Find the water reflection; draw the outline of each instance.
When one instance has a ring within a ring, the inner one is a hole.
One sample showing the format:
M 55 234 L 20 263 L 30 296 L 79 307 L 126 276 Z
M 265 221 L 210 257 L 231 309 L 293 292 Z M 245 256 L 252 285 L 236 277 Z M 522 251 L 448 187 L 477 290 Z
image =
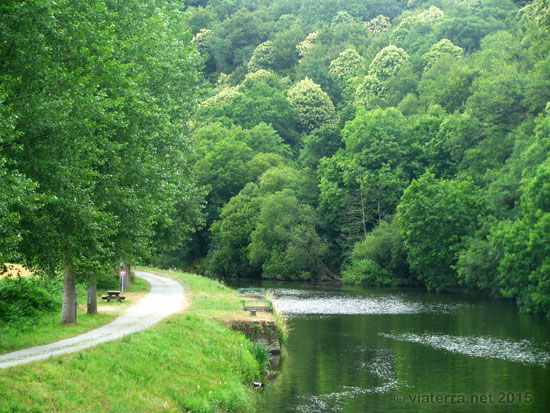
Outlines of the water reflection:
M 342 411 L 344 403 L 357 397 L 369 394 L 377 394 L 387 393 L 396 389 L 400 386 L 396 377 L 394 365 L 394 356 L 393 352 L 387 349 L 358 348 L 353 352 L 356 353 L 359 360 L 356 367 L 362 372 L 369 374 L 376 378 L 380 379 L 381 384 L 371 387 L 343 386 L 340 391 L 317 395 L 299 396 L 297 404 L 293 406 L 293 410 L 300 412 L 333 412 Z
M 278 311 L 285 314 L 291 331 L 277 379 L 266 386 L 258 412 L 423 412 L 444 411 L 469 413 L 488 412 L 546 412 L 550 401 L 550 332 L 548 320 L 526 315 L 519 315 L 513 302 L 465 295 L 431 294 L 416 290 L 342 288 L 305 285 L 276 286 L 264 284 Z M 530 393 L 534 398 L 530 404 L 520 403 L 507 404 L 423 405 L 395 402 L 394 395 L 440 394 L 457 393 L 467 395 L 497 394 L 501 392 Z

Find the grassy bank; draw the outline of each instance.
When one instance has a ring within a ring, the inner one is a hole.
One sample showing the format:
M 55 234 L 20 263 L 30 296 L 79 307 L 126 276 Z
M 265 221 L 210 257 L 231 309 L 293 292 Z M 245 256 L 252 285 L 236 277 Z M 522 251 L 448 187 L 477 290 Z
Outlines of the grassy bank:
M 113 302 L 104 304 L 100 298 L 107 290 L 98 290 L 98 315 L 86 315 L 86 293 L 85 286 L 79 285 L 79 292 L 78 323 L 69 325 L 61 324 L 61 300 L 57 306 L 57 310 L 52 312 L 45 312 L 23 320 L 17 323 L 0 323 L 0 354 L 34 346 L 46 344 L 77 335 L 101 326 L 111 321 L 126 310 L 130 306 L 136 303 L 150 288 L 149 283 L 136 277 L 135 282 L 131 283 L 130 288 L 125 294 L 126 299 L 123 303 Z
M 229 316 L 240 313 L 240 301 L 235 292 L 214 281 L 188 274 L 170 273 L 171 277 L 180 281 L 185 285 L 190 302 L 186 310 L 167 319 L 147 330 L 84 351 L 0 371 L 0 411 L 121 411 L 144 412 L 164 410 L 169 411 L 215 412 L 222 411 L 251 411 L 254 407 L 251 380 L 259 377 L 259 364 L 251 354 L 252 346 L 248 340 L 212 319 L 220 315 Z

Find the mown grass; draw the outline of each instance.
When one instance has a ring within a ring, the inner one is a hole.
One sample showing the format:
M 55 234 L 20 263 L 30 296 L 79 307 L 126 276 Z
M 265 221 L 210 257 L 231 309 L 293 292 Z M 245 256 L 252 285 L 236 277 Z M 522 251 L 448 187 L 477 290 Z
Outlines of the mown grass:
M 49 313 L 43 313 L 38 317 L 34 317 L 15 324 L 8 324 L 0 323 L 0 354 L 15 351 L 21 349 L 50 343 L 78 335 L 108 323 L 126 310 L 128 306 L 132 305 L 145 293 L 150 289 L 150 285 L 144 279 L 136 278 L 125 295 L 127 299 L 120 303 L 116 301 L 109 303 L 102 303 L 101 295 L 106 294 L 106 290 L 98 290 L 98 305 L 109 309 L 109 311 L 101 311 L 96 315 L 86 315 L 86 291 L 84 286 L 79 286 L 78 324 L 64 325 L 61 321 L 61 307 L 56 311 Z
M 210 318 L 215 315 L 240 312 L 240 301 L 235 292 L 216 282 L 194 275 L 171 273 L 172 277 L 182 281 L 191 300 L 190 306 L 185 312 L 175 315 L 144 331 L 77 353 L 69 354 L 0 371 L 0 411 L 73 411 L 150 412 L 154 411 L 231 412 L 254 411 L 254 398 L 251 381 L 260 375 L 260 366 L 251 353 L 252 344 L 239 333 L 235 333 L 220 323 Z
M 166 270 L 160 271 L 150 267 L 141 267 L 141 269 L 155 273 L 167 275 L 179 281 L 185 286 L 190 286 L 190 293 L 189 295 L 192 305 L 189 309 L 189 313 L 220 320 L 225 320 L 237 318 L 242 319 L 258 320 L 260 318 L 274 320 L 274 316 L 268 313 L 260 313 L 256 316 L 250 316 L 250 313 L 241 311 L 243 298 L 238 296 L 236 290 L 230 288 L 217 281 L 198 275 Z
M 186 292 L 191 304 L 188 313 L 200 316 L 216 319 L 221 319 L 234 317 L 238 316 L 239 318 L 246 317 L 248 313 L 241 311 L 243 297 L 239 297 L 236 291 L 227 287 L 219 282 L 202 276 L 174 271 L 162 270 L 162 272 L 153 268 L 147 267 L 142 267 L 142 269 L 155 273 L 165 274 L 181 282 L 184 286 L 189 288 Z

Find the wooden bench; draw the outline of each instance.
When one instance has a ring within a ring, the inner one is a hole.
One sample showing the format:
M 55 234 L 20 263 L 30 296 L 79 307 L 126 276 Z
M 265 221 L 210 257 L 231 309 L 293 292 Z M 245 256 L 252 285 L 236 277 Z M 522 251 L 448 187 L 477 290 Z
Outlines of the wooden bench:
M 252 301 L 248 300 L 242 300 L 242 311 L 249 311 L 251 316 L 255 316 L 256 312 L 260 312 L 273 313 L 273 306 L 271 301 L 267 300 L 256 300 Z
M 107 295 L 102 295 L 102 299 L 107 301 L 108 302 L 115 299 L 119 301 L 120 302 L 126 298 L 125 296 L 121 295 L 120 296 L 121 292 L 119 291 L 109 291 L 108 290 Z

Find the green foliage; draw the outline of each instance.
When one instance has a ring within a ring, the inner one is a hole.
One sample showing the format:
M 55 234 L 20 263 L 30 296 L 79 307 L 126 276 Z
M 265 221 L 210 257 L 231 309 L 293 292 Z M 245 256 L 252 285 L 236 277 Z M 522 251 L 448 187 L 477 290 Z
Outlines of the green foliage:
M 255 228 L 257 219 L 261 206 L 261 198 L 256 196 L 257 186 L 250 182 L 240 193 L 232 198 L 224 207 L 220 215 L 220 219 L 214 222 L 210 230 L 212 237 L 212 241 L 206 261 L 206 274 L 213 275 L 235 277 L 250 277 L 259 276 L 260 268 L 251 264 L 248 258 L 248 246 L 251 240 L 251 234 Z
M 524 194 L 521 199 L 522 217 L 513 222 L 505 222 L 501 224 L 495 244 L 503 249 L 504 255 L 499 268 L 503 295 L 515 298 L 522 309 L 529 312 L 540 313 L 550 316 L 550 296 L 546 293 L 550 285 L 549 269 L 550 265 L 549 252 L 550 238 L 550 163 L 548 160 L 539 166 L 534 177 L 525 181 L 523 185 Z
M 388 31 L 391 27 L 391 22 L 389 18 L 382 15 L 376 17 L 365 23 L 366 28 L 372 36 L 377 36 L 383 33 Z
M 440 290 L 449 286 L 454 286 L 458 284 L 457 274 L 454 268 L 463 237 L 472 233 L 476 228 L 478 216 L 482 211 L 482 201 L 480 197 L 479 190 L 470 180 L 462 181 L 437 180 L 432 173 L 428 172 L 417 180 L 413 181 L 404 193 L 401 202 L 398 207 L 398 216 L 407 252 L 407 259 L 411 269 L 418 278 L 423 281 L 429 290 Z
M 416 283 L 409 272 L 405 249 L 397 219 L 392 219 L 381 222 L 373 231 L 368 234 L 364 240 L 355 244 L 350 260 L 350 264 L 344 268 L 342 280 L 346 283 L 372 285 L 408 285 Z
M 547 28 L 550 28 L 550 0 L 534 0 L 531 5 L 527 6 L 526 11 L 529 15 L 533 17 L 538 23 Z
M 251 128 L 263 122 L 272 126 L 283 139 L 286 143 L 294 145 L 298 142 L 297 133 L 299 118 L 300 114 L 294 108 L 291 101 L 285 97 L 281 91 L 260 80 L 246 82 L 246 88 L 241 88 L 241 93 L 237 94 L 231 101 L 227 107 L 226 116 L 231 119 L 234 123 L 245 128 Z
M 260 341 L 251 343 L 250 347 L 250 351 L 255 360 L 258 362 L 259 368 L 261 372 L 266 372 L 268 369 L 271 357 L 270 350 L 268 346 L 264 343 Z
M 317 225 L 317 218 L 312 208 L 301 203 L 290 190 L 273 193 L 265 198 L 259 215 L 255 230 L 251 233 L 251 242 L 248 248 L 251 263 L 262 267 L 262 276 L 266 278 L 287 279 L 308 279 L 319 275 L 321 271 L 320 261 L 326 252 L 326 246 L 320 238 L 315 229 Z
M 207 198 L 211 215 L 215 213 L 216 209 L 219 208 L 241 189 L 247 182 L 247 172 L 246 165 L 253 157 L 254 153 L 250 147 L 244 142 L 237 140 L 232 130 L 221 129 L 221 132 L 225 134 L 222 139 L 214 141 L 209 141 L 205 140 L 201 142 L 202 152 L 200 159 L 196 162 L 197 175 L 200 183 L 204 185 L 209 185 L 210 189 Z M 207 129 L 214 129 L 211 125 Z
M 2 146 L 2 161 L 7 158 L 11 177 L 19 179 L 26 189 L 14 188 L 19 206 L 10 221 L 18 226 L 9 230 L 22 236 L 18 251 L 26 262 L 44 268 L 55 269 L 64 264 L 82 275 L 154 252 L 177 247 L 200 222 L 201 191 L 195 186 L 188 163 L 189 146 L 185 138 L 186 123 L 195 98 L 199 60 L 184 22 L 180 7 L 174 4 L 140 1 L 135 4 L 95 1 L 6 3 L 1 9 L 3 23 L 0 27 L 3 48 L 1 78 L 6 81 L 5 97 L 14 122 L 9 124 L 15 139 Z M 40 202 L 32 209 L 33 189 Z
M 185 5 L 141 0 L 135 3 L 93 1 L 47 2 L 9 2 L 0 6 L 0 180 L 0 260 L 17 260 L 53 269 L 65 264 L 83 274 L 117 265 L 120 260 L 159 255 L 167 265 L 184 265 L 183 259 L 200 262 L 207 254 L 206 269 L 210 274 L 304 278 L 323 276 L 326 245 L 330 245 L 330 267 L 337 268 L 356 243 L 372 236 L 372 245 L 358 244 L 355 265 L 361 263 L 364 282 L 394 282 L 382 255 L 369 256 L 392 233 L 383 222 L 394 213 L 399 203 L 409 213 L 402 228 L 412 270 L 431 290 L 453 285 L 495 293 L 502 286 L 504 294 L 517 296 L 526 309 L 545 312 L 544 299 L 510 285 L 509 257 L 515 253 L 504 234 L 516 234 L 520 246 L 539 222 L 526 220 L 527 197 L 522 179 L 534 180 L 550 149 L 547 116 L 542 115 L 550 99 L 548 1 L 536 0 L 518 14 L 519 1 L 324 0 L 255 2 L 197 0 Z M 425 206 L 402 193 L 406 187 L 427 170 L 432 171 L 409 188 L 417 188 Z M 485 198 L 492 217 L 476 223 Z M 198 68 L 204 74 L 202 101 L 197 102 Z M 287 216 L 275 206 L 275 198 L 290 208 Z M 432 231 L 422 240 L 418 234 L 423 224 Z M 192 123 L 188 121 L 195 103 L 200 103 Z M 282 233 L 276 230 L 275 220 L 288 226 Z
M 225 186 L 234 185 L 228 193 L 207 208 L 211 222 L 221 210 L 224 217 L 214 223 L 208 261 L 212 273 L 295 278 L 306 256 L 295 244 L 291 228 L 278 238 L 273 216 L 282 222 L 293 222 L 303 235 L 301 240 L 321 238 L 331 247 L 323 259 L 336 269 L 352 254 L 344 275 L 355 282 L 392 284 L 411 281 L 410 275 L 396 276 L 389 263 L 389 254 L 402 255 L 395 233 L 396 223 L 385 222 L 400 208 L 401 230 L 413 278 L 433 291 L 450 286 L 496 294 L 514 295 L 532 311 L 544 311 L 521 287 L 515 291 L 501 280 L 506 255 L 503 233 L 523 222 L 522 230 L 516 229 L 518 240 L 533 229 L 533 222 L 525 223 L 522 179 L 533 180 L 550 149 L 547 115 L 543 115 L 550 99 L 549 34 L 545 20 L 546 0 L 536 1 L 518 13 L 525 1 L 448 1 L 308 0 L 297 3 L 278 1 L 252 4 L 239 11 L 240 3 L 215 2 L 204 7 L 212 12 L 193 10 L 194 33 L 204 35 L 208 56 L 204 73 L 210 78 L 224 80 L 208 91 L 200 109 L 194 136 L 201 136 L 204 125 L 217 123 L 229 131 L 236 124 L 245 129 L 228 133 L 252 150 L 240 167 L 228 174 Z M 319 212 L 314 225 L 294 208 L 296 202 Z M 287 218 L 270 201 L 278 193 L 290 207 Z M 237 21 L 251 23 L 230 40 L 228 34 Z M 289 262 L 289 244 L 299 252 L 296 262 Z M 246 74 L 249 65 L 270 69 Z M 227 203 L 246 183 L 254 183 L 233 199 Z M 243 34 L 255 32 L 255 42 Z M 223 176 L 223 162 L 219 162 L 219 174 Z M 384 254 L 382 245 L 392 245 Z M 228 170 L 234 165 L 227 158 Z M 279 136 L 287 146 L 278 144 Z M 311 228 L 301 227 L 304 220 Z
M 255 72 L 262 69 L 268 70 L 273 67 L 275 61 L 274 56 L 274 51 L 273 42 L 267 41 L 257 46 L 252 55 L 248 63 L 248 70 L 251 72 Z
M 336 121 L 336 113 L 332 102 L 327 94 L 322 90 L 320 86 L 316 84 L 310 79 L 306 78 L 298 83 L 290 89 L 287 96 L 290 103 L 298 112 L 300 125 L 303 131 L 310 132 L 315 129 L 324 125 L 334 124 Z
M 328 125 L 314 130 L 304 138 L 304 146 L 300 153 L 300 159 L 306 167 L 316 169 L 320 161 L 324 157 L 331 157 L 342 145 L 340 137 L 340 132 L 337 126 L 333 125 Z
M 468 98 L 471 94 L 471 86 L 475 78 L 475 72 L 464 62 L 449 55 L 443 55 L 433 61 L 431 65 L 425 70 L 421 80 L 418 84 L 418 88 L 421 98 L 428 104 L 437 104 L 445 108 L 451 114 L 457 110 L 462 110 Z
M 498 267 L 502 258 L 502 250 L 496 247 L 494 242 L 491 241 L 492 234 L 496 229 L 498 224 L 494 217 L 490 217 L 481 221 L 478 230 L 473 234 L 465 237 L 463 249 L 459 252 L 456 267 L 457 274 L 460 280 L 460 283 L 468 288 L 483 290 L 496 297 L 500 292 L 500 283 L 498 277 Z
M 431 140 L 427 144 L 426 152 L 430 160 L 432 167 L 432 171 L 441 177 L 450 178 L 456 174 L 463 159 L 468 149 L 476 146 L 482 138 L 482 126 L 476 118 L 466 114 L 462 114 L 457 112 L 446 117 L 443 121 L 439 122 Z
M 386 47 L 379 52 L 372 61 L 369 67 L 369 74 L 374 76 L 382 82 L 397 72 L 401 66 L 409 59 L 409 55 L 401 48 L 392 45 Z
M 382 99 L 384 96 L 384 92 L 383 85 L 377 77 L 373 75 L 366 75 L 360 85 L 357 87 L 356 92 L 355 103 L 359 105 L 363 106 L 367 108 L 374 108 L 382 103 Z
M 422 56 L 426 62 L 425 70 L 429 69 L 433 64 L 436 60 L 444 56 L 448 56 L 455 59 L 459 59 L 463 56 L 464 52 L 463 48 L 454 45 L 450 40 L 446 39 L 442 39 L 437 43 L 433 45 L 427 53 Z
M 107 273 L 103 272 L 96 275 L 96 286 L 98 290 L 118 290 L 120 285 L 120 280 L 119 276 L 115 273 Z
M 349 78 L 357 76 L 364 67 L 362 59 L 360 55 L 353 49 L 346 49 L 339 55 L 337 59 L 333 60 L 330 64 L 329 73 L 341 81 Z
M 49 280 L 42 279 L 38 277 L 7 277 L 0 280 L 0 322 L 9 324 L 22 322 L 29 318 L 35 317 L 41 313 L 54 310 L 60 301 L 60 294 L 59 283 Z
M 384 110 L 380 109 L 369 111 L 359 108 L 354 120 L 347 123 L 342 133 L 345 149 L 346 164 L 344 168 L 344 181 L 350 187 L 355 184 L 359 184 L 361 189 L 366 195 L 365 215 L 379 223 L 387 215 L 393 213 L 403 191 L 408 184 L 408 179 L 404 164 L 409 137 L 408 127 L 405 119 L 400 112 L 392 108 Z

